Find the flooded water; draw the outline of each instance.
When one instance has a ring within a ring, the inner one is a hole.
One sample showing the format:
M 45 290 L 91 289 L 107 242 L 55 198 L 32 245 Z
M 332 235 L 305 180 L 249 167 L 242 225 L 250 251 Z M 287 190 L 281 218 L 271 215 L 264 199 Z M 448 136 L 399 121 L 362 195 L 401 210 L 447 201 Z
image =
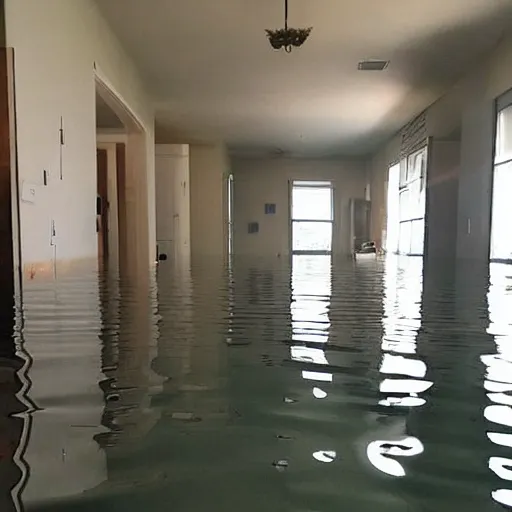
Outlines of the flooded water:
M 456 271 L 423 270 L 419 258 L 390 258 L 386 261 L 334 262 L 323 256 L 295 256 L 292 262 L 234 260 L 229 269 L 211 262 L 188 270 L 164 261 L 148 282 L 129 281 L 112 275 L 69 277 L 55 283 L 28 283 L 13 325 L 3 321 L 0 360 L 0 510 L 125 512 L 138 511 L 300 512 L 361 511 L 495 511 L 512 505 L 512 266 L 494 265 L 489 272 L 461 262 Z

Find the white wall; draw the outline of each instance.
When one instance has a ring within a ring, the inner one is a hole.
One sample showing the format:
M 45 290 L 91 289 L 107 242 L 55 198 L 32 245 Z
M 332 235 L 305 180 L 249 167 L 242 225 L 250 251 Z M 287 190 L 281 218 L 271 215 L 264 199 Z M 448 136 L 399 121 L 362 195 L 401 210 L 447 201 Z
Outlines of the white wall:
M 94 66 L 131 110 L 146 132 L 147 193 L 149 198 L 154 197 L 154 118 L 152 108 L 136 69 L 101 16 L 93 0 L 5 0 L 7 45 L 15 49 L 18 161 L 21 180 L 38 186 L 36 201 L 32 204 L 21 203 L 22 255 L 24 265 L 39 264 L 43 270 L 54 257 L 54 248 L 50 246 L 50 220 L 55 219 L 57 237 L 56 257 L 59 263 L 97 257 L 97 240 L 95 223 L 96 172 L 95 107 Z M 147 200 L 149 239 L 149 256 L 153 261 L 156 244 L 154 202 Z M 64 121 L 65 143 L 63 150 L 63 180 L 59 180 L 59 128 L 61 115 Z M 49 170 L 50 178 L 47 188 L 42 186 L 43 169 Z
M 309 180 L 329 180 L 333 182 L 334 189 L 335 213 L 333 241 L 333 254 L 350 254 L 350 223 L 349 200 L 353 198 L 365 198 L 366 174 L 366 164 L 362 161 L 309 160 L 289 159 L 242 159 L 232 158 L 232 169 L 234 176 L 234 255 L 268 256 L 285 255 L 290 253 L 289 194 L 289 182 L 296 179 Z M 264 210 L 265 203 L 276 203 L 276 215 L 265 215 Z M 255 234 L 248 234 L 248 226 L 250 222 L 259 222 L 259 232 Z
M 156 218 L 157 242 L 161 253 L 166 253 L 170 258 L 186 260 L 190 257 L 190 173 L 189 146 L 185 144 L 160 144 L 155 146 L 156 199 Z
M 459 257 L 483 261 L 488 259 L 490 228 L 490 217 L 494 136 L 494 100 L 512 87 L 512 68 L 509 64 L 512 59 L 512 33 L 501 42 L 498 47 L 442 97 L 426 111 L 427 135 L 440 139 L 452 139 L 455 133 L 461 140 L 457 224 L 457 253 Z M 379 236 L 385 224 L 385 190 L 389 163 L 397 162 L 401 141 L 397 135 L 374 156 L 371 167 L 372 199 L 375 207 L 372 228 L 375 238 Z M 468 234 L 468 220 L 472 228 Z
M 107 478 L 107 464 L 105 452 L 100 450 L 93 436 L 105 430 L 101 425 L 104 402 L 103 394 L 97 383 L 105 377 L 101 372 L 101 317 L 98 305 L 98 284 L 93 276 L 80 279 L 80 292 L 76 294 L 76 283 L 75 279 L 63 280 L 50 288 L 46 282 L 28 282 L 24 288 L 24 348 L 31 358 L 29 372 L 30 386 L 28 396 L 38 409 L 31 414 L 31 425 L 24 458 L 31 470 L 22 497 L 26 507 L 48 499 L 75 495 L 95 487 Z
M 227 238 L 227 178 L 229 174 L 229 164 L 224 145 L 219 144 L 210 146 L 204 145 L 190 145 L 190 179 L 191 223 L 191 250 L 193 259 L 202 259 L 210 257 L 224 258 L 227 254 L 228 243 Z

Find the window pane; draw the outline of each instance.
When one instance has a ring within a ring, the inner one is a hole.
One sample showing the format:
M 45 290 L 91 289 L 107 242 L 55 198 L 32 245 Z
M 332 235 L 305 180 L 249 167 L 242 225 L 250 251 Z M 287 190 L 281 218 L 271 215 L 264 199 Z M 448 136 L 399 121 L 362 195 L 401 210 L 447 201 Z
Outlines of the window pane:
M 498 113 L 496 140 L 496 164 L 507 160 L 512 159 L 512 105 Z
M 294 251 L 331 251 L 332 241 L 332 222 L 293 222 L 293 244 L 292 246 Z
M 402 159 L 399 164 L 400 166 L 400 175 L 399 184 L 400 188 L 404 187 L 406 185 L 407 181 L 407 159 Z
M 410 254 L 411 242 L 411 222 L 404 222 L 400 224 L 399 241 L 399 252 L 402 254 Z
M 408 162 L 407 181 L 410 182 L 421 177 L 424 173 L 426 154 L 426 148 L 424 148 L 409 156 Z
M 419 199 L 418 204 L 418 217 L 422 217 L 423 218 L 425 217 L 426 207 L 426 193 L 424 184 L 425 184 L 424 180 L 421 180 L 421 187 Z
M 408 187 L 400 192 L 400 217 L 399 215 L 400 221 L 407 220 L 411 218 L 410 195 Z
M 332 188 L 316 188 L 294 187 L 292 193 L 292 220 L 332 220 Z
M 422 255 L 424 250 L 424 219 L 411 222 L 411 246 L 410 253 L 416 255 Z
M 424 208 L 422 212 L 421 192 L 421 179 L 417 179 L 409 185 L 410 203 L 410 218 L 420 218 L 424 216 Z
M 494 173 L 493 196 L 492 221 L 491 248 L 491 259 L 512 259 L 512 229 L 510 221 L 512 218 L 512 203 L 510 200 L 510 192 L 512 189 L 512 162 L 495 167 Z
M 399 178 L 400 166 L 397 164 L 389 169 L 388 189 L 387 206 L 387 227 L 385 239 L 385 249 L 389 252 L 395 253 L 398 249 L 399 210 Z

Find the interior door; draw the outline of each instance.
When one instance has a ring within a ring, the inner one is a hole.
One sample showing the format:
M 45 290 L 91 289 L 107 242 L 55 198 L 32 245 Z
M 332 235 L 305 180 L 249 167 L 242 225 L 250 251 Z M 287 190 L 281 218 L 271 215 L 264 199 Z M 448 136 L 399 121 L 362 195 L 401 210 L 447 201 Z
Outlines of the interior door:
M 363 199 L 351 199 L 351 220 L 352 244 L 352 252 L 360 249 L 363 243 L 370 241 L 370 202 Z
M 108 256 L 108 173 L 108 166 L 107 151 L 103 149 L 97 149 L 97 222 L 98 244 L 98 249 L 100 261 L 105 261 Z

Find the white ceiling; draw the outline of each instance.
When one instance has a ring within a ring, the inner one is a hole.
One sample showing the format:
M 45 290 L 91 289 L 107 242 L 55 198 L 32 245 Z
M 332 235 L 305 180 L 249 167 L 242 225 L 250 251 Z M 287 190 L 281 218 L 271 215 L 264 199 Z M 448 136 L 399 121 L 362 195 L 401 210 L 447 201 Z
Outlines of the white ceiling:
M 176 142 L 222 140 L 238 151 L 267 152 L 277 149 L 303 155 L 363 154 L 374 149 L 433 101 L 485 52 L 492 48 L 505 30 L 512 26 L 512 0 L 290 0 L 290 25 L 297 28 L 313 26 L 313 31 L 304 46 L 290 54 L 271 49 L 264 30 L 283 26 L 283 0 L 97 0 L 101 10 L 145 77 L 149 91 L 154 95 L 157 112 L 157 138 Z M 384 72 L 361 72 L 357 70 L 358 61 L 366 58 L 377 58 L 392 61 Z

